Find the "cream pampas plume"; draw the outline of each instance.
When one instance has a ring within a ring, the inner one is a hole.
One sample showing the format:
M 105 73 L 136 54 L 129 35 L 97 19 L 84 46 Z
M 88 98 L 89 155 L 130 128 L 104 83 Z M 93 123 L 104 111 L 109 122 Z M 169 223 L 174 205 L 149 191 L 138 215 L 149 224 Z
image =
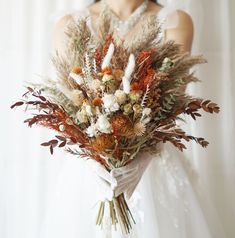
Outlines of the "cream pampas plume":
M 102 70 L 103 69 L 109 66 L 114 52 L 114 44 L 112 43 L 110 43 L 109 48 L 106 55 L 103 60 L 102 66 Z
M 123 86 L 123 90 L 127 95 L 130 91 L 130 78 L 134 70 L 135 66 L 135 58 L 133 54 L 130 54 L 127 66 L 125 70 L 125 73 L 122 79 Z

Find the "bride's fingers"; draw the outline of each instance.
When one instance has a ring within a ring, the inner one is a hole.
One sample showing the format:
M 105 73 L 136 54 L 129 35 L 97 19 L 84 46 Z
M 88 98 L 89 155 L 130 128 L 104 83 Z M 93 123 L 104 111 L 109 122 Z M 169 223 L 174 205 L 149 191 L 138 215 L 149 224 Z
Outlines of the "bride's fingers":
M 118 185 L 115 189 L 114 191 L 114 195 L 116 196 L 120 195 L 120 194 L 125 192 L 129 190 L 132 190 L 132 188 L 135 188 L 139 182 L 139 179 L 135 177 L 133 177 L 133 178 L 127 181 L 125 181 L 122 183 L 118 183 Z
M 136 186 L 134 186 L 126 191 L 124 194 L 125 197 L 128 201 L 130 199 L 135 190 L 138 184 L 136 184 Z
M 110 183 L 110 184 L 114 189 L 117 185 L 117 181 L 115 177 L 110 174 L 112 173 L 109 173 L 106 169 L 101 166 L 97 168 L 96 173 L 98 176 Z
M 110 174 L 112 174 L 110 175 L 116 178 L 122 177 L 126 177 L 131 176 L 131 175 L 136 173 L 137 171 L 138 173 L 138 168 L 137 166 L 135 167 L 130 169 L 126 169 L 120 168 L 111 170 Z
M 125 176 L 116 178 L 117 180 L 117 187 L 122 185 L 129 184 L 130 184 L 138 180 L 139 178 L 139 177 L 138 173 L 134 173 L 136 174 L 131 174 L 131 175 L 127 177 Z
M 113 176 L 109 173 L 105 167 L 96 161 L 92 159 L 88 159 L 86 164 L 87 164 L 89 168 L 91 168 L 94 173 L 98 176 L 110 183 L 113 187 L 117 186 L 117 182 L 114 176 Z
M 114 195 L 114 191 L 113 190 L 108 182 L 99 177 L 97 177 L 96 181 L 98 185 L 100 193 L 100 197 L 104 198 L 101 200 L 105 200 L 106 199 L 110 201 L 112 200 Z

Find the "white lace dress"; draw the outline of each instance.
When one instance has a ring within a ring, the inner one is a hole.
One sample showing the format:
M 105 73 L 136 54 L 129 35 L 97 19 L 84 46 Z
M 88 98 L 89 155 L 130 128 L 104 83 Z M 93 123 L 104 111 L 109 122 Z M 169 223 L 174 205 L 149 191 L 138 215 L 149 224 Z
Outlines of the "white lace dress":
M 72 158 L 66 159 L 57 179 L 57 183 L 51 193 L 45 218 L 40 233 L 40 238 L 119 238 L 124 237 L 133 238 L 223 238 L 224 236 L 216 219 L 216 215 L 210 207 L 210 203 L 205 200 L 201 195 L 201 189 L 198 184 L 197 177 L 189 165 L 189 158 L 170 145 L 166 144 L 162 156 L 153 160 L 143 175 L 142 179 L 132 197 L 128 202 L 137 223 L 134 227 L 131 235 L 122 235 L 120 230 L 116 231 L 110 228 L 108 222 L 104 226 L 102 230 L 95 226 L 95 220 L 98 208 L 98 192 L 95 181 L 92 181 L 91 173 L 83 160 Z M 89 15 L 88 10 L 74 13 L 75 19 Z M 164 23 L 167 10 L 163 8 L 157 17 Z

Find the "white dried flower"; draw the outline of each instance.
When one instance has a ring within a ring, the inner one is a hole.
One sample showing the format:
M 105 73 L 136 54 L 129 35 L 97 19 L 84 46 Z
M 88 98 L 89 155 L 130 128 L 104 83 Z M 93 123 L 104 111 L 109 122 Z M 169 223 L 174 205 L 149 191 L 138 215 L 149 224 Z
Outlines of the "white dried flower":
M 149 123 L 151 119 L 150 117 L 146 117 L 146 118 L 140 121 L 144 124 L 145 124 Z
M 96 115 L 100 115 L 101 113 L 98 105 L 97 107 L 96 105 L 95 109 L 95 113 Z
M 97 135 L 98 132 L 96 124 L 92 123 L 91 124 L 86 130 L 86 132 L 89 137 L 93 137 Z
M 122 104 L 124 104 L 127 98 L 127 97 L 124 91 L 122 90 L 116 90 L 115 95 L 116 98 L 118 103 L 121 105 Z
M 113 75 L 109 74 L 104 74 L 102 78 L 102 79 L 103 82 L 107 82 L 113 79 L 114 78 Z
M 99 116 L 97 121 L 96 124 L 98 130 L 103 133 L 110 133 L 112 132 L 112 128 L 110 123 L 107 117 L 107 116 L 102 114 L 102 115 Z
M 90 80 L 89 84 L 88 84 L 90 89 L 94 91 L 98 90 L 99 88 L 100 90 L 101 85 L 101 81 L 97 79 L 95 79 L 91 81 Z
M 144 115 L 149 116 L 151 112 L 151 108 L 144 108 L 142 112 L 142 115 L 144 116 L 146 116 Z
M 88 120 L 86 113 L 84 109 L 80 110 L 76 113 L 76 116 L 79 122 L 82 123 L 86 123 Z
M 60 125 L 59 128 L 59 129 L 61 132 L 65 131 L 65 126 L 64 125 Z
M 105 94 L 102 98 L 102 99 L 104 106 L 104 107 L 107 112 L 114 112 L 118 110 L 119 110 L 120 106 L 119 108 L 119 105 L 117 101 L 117 98 L 112 94 Z
M 92 116 L 93 115 L 92 110 L 92 109 L 91 105 L 90 105 L 86 103 L 84 106 L 85 111 L 87 115 L 88 116 Z

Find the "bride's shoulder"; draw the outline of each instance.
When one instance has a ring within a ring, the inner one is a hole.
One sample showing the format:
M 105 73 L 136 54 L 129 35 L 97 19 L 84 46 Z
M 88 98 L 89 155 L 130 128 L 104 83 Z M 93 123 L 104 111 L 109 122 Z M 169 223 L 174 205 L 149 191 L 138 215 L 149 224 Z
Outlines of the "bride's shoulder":
M 186 12 L 182 10 L 176 10 L 174 11 L 169 15 L 168 19 L 174 21 L 172 20 L 177 20 L 179 26 L 192 26 L 193 24 L 192 17 Z
M 56 22 L 54 26 L 53 35 L 53 45 L 54 45 L 56 49 L 63 51 L 65 47 L 65 43 L 67 38 L 66 34 L 66 30 L 69 24 L 73 23 L 71 22 L 76 22 L 80 20 L 78 19 L 84 18 L 88 16 L 88 9 L 86 8 L 82 10 L 78 10 L 71 12 L 68 14 L 61 16 Z
M 62 16 L 58 19 L 56 23 L 56 27 L 62 28 L 67 25 L 72 21 L 76 21 L 75 22 L 82 18 L 88 17 L 89 13 L 89 10 L 87 6 L 86 8 L 85 8 L 81 10 L 75 10 L 71 12 L 68 14 Z
M 186 12 L 184 10 L 171 8 L 169 7 L 164 7 L 159 11 L 158 18 L 163 21 L 164 21 L 166 25 L 165 26 L 167 29 L 183 27 L 184 28 L 192 28 L 193 26 L 193 21 L 190 15 Z
M 72 21 L 76 22 L 80 19 L 87 17 L 89 14 L 88 8 L 84 8 L 83 10 L 77 10 L 73 11 L 68 14 L 64 15 L 59 18 L 58 19 L 55 24 L 55 32 L 59 32 L 64 31 L 64 30 Z
M 91 15 L 96 16 L 96 15 L 98 16 L 100 12 L 101 7 L 101 3 L 99 2 L 98 2 L 90 5 L 81 10 L 76 10 L 66 15 L 65 15 L 58 19 L 58 20 L 56 23 L 56 28 L 62 28 L 67 25 L 69 24 L 69 22 L 73 21 L 77 22 L 79 19 L 88 17 Z

